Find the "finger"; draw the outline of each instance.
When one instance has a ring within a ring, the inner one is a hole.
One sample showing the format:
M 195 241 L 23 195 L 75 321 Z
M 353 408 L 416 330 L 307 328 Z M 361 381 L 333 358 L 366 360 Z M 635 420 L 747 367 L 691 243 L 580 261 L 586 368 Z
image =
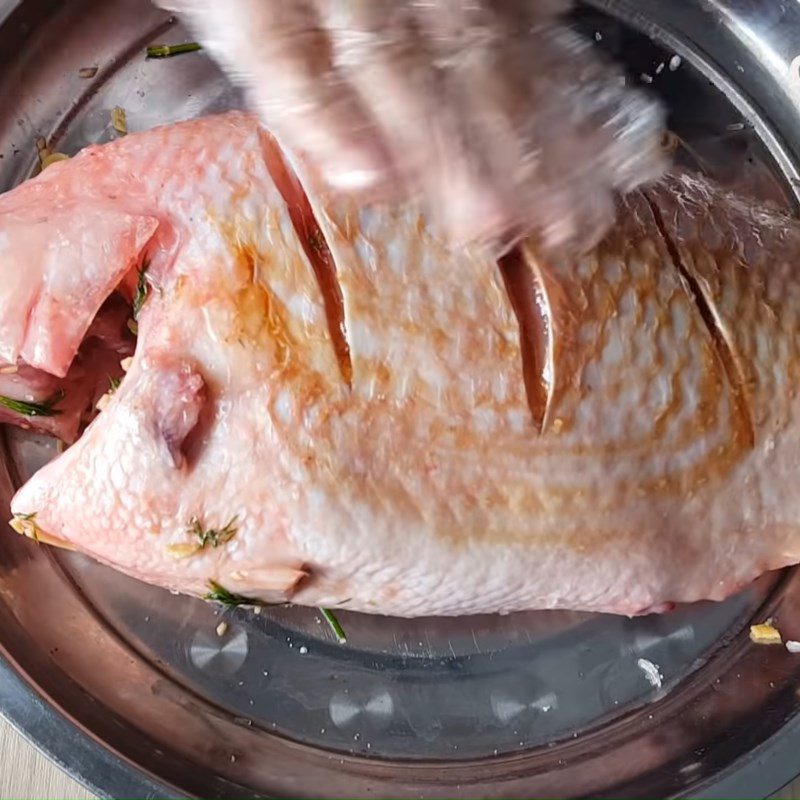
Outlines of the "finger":
M 560 10 L 560 3 L 539 4 L 509 0 L 481 8 L 465 4 L 461 19 L 459 0 L 444 0 L 420 19 L 431 40 L 438 45 L 444 91 L 462 144 L 449 148 L 450 159 L 442 162 L 452 173 L 438 180 L 443 192 L 449 182 L 460 187 L 455 201 L 443 206 L 447 215 L 445 222 L 454 238 L 476 237 L 506 243 L 517 234 L 532 231 L 543 245 L 553 250 L 568 246 L 579 250 L 594 243 L 613 220 L 613 194 L 616 189 L 628 188 L 658 173 L 663 160 L 653 153 L 660 136 L 659 116 L 649 101 L 639 102 L 620 88 L 616 73 L 603 65 L 582 41 L 564 29 L 552 15 Z M 474 215 L 487 201 L 489 214 L 483 218 Z
M 428 37 L 438 69 L 438 89 L 448 113 L 439 117 L 437 158 L 428 174 L 426 193 L 441 210 L 440 219 L 451 239 L 457 242 L 476 240 L 498 242 L 511 237 L 520 223 L 518 216 L 519 199 L 512 190 L 520 172 L 529 169 L 515 129 L 514 117 L 526 100 L 524 72 L 514 69 L 515 38 L 520 36 L 516 24 L 507 25 L 503 15 L 511 13 L 516 4 L 508 0 L 503 4 L 481 4 L 445 0 L 437 5 L 420 8 L 419 27 Z M 497 12 L 497 5 L 502 5 L 503 14 Z M 529 28 L 517 21 L 522 30 Z
M 413 190 L 416 175 L 424 168 L 430 145 L 430 122 L 434 111 L 429 84 L 433 77 L 430 56 L 423 41 L 415 34 L 410 3 L 387 0 L 319 0 L 320 12 L 330 36 L 333 58 L 338 72 L 345 78 L 369 111 L 391 154 L 397 176 L 403 181 L 402 190 Z
M 228 0 L 224 3 L 207 0 L 172 0 L 198 30 L 214 54 L 236 81 L 245 84 L 251 99 L 262 118 L 284 144 L 304 153 L 333 185 L 348 189 L 364 188 L 384 180 L 391 167 L 391 159 L 363 102 L 336 70 L 327 33 L 321 25 L 314 4 L 301 0 Z
M 454 216 L 470 220 L 469 231 L 458 231 L 458 239 L 476 239 L 476 221 L 493 228 L 502 216 L 495 197 L 477 181 L 464 140 L 463 120 L 453 113 L 451 99 L 442 93 L 440 68 L 436 63 L 435 45 L 420 29 L 416 7 L 409 3 L 397 3 L 386 0 L 328 0 L 320 3 L 326 26 L 329 30 L 337 68 L 345 75 L 369 108 L 388 144 L 400 179 L 394 187 L 396 195 L 421 196 L 425 202 L 427 215 L 433 218 L 436 228 L 448 238 L 454 235 L 450 221 Z

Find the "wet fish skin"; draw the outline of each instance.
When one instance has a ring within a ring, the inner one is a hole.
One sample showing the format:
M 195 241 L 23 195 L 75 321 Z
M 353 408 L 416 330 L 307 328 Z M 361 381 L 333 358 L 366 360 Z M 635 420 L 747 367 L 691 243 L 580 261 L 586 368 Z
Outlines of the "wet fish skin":
M 326 195 L 309 172 L 297 164 L 341 290 L 349 372 L 342 369 L 303 227 L 298 227 L 292 187 L 274 185 L 274 144 L 251 118 L 234 114 L 158 129 L 91 150 L 0 199 L 0 232 L 7 207 L 75 202 L 159 223 L 132 263 L 147 252 L 154 287 L 139 319 L 140 339 L 131 369 L 110 404 L 78 443 L 32 478 L 13 500 L 15 513 L 35 513 L 42 531 L 136 577 L 184 592 L 204 594 L 210 580 L 249 597 L 410 616 L 563 608 L 634 614 L 668 603 L 723 598 L 765 571 L 800 561 L 800 500 L 793 489 L 799 458 L 798 343 L 800 227 L 786 215 L 733 197 L 692 176 L 673 176 L 656 188 L 620 201 L 617 226 L 595 250 L 578 260 L 540 260 L 529 243 L 521 251 L 542 302 L 545 360 L 535 365 L 547 390 L 540 420 L 535 420 L 525 391 L 519 325 L 497 264 L 477 251 L 448 252 L 415 208 L 359 207 Z M 192 551 L 194 518 L 211 529 L 235 520 L 236 534 L 225 543 Z

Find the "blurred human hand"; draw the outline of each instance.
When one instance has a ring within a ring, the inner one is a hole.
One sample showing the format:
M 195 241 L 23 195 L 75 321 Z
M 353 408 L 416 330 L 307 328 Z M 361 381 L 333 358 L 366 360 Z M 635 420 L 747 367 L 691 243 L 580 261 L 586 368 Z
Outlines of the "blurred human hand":
M 626 88 L 621 73 L 567 26 L 561 17 L 570 0 L 181 0 L 161 0 L 162 4 L 182 14 L 232 77 L 246 87 L 252 103 L 284 146 L 310 160 L 334 189 L 361 194 L 366 199 L 420 196 L 432 220 L 453 242 L 487 241 L 499 251 L 522 235 L 535 235 L 546 249 L 584 248 L 596 243 L 614 218 L 614 195 L 660 175 L 666 162 L 662 149 L 663 117 L 659 104 L 639 91 Z

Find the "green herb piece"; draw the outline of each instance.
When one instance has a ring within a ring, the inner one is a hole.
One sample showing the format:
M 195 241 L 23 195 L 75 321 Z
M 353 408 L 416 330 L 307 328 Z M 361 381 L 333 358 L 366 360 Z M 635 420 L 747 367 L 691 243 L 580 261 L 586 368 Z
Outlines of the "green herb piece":
M 38 543 L 39 541 L 39 528 L 36 522 L 36 517 L 38 512 L 26 513 L 28 514 L 19 513 L 15 513 L 9 523 L 10 527 L 16 532 L 27 537 L 32 539 Z
M 228 608 L 232 608 L 240 606 L 259 606 L 264 604 L 255 599 L 232 593 L 213 580 L 208 580 L 210 591 L 203 596 L 203 600 L 217 602 Z
M 319 255 L 325 257 L 329 256 L 329 249 L 325 240 L 320 230 L 315 230 L 309 235 L 308 240 L 309 246 Z
M 222 529 L 204 529 L 197 516 L 190 521 L 188 528 L 189 532 L 199 540 L 199 549 L 203 549 L 210 544 L 214 549 L 231 540 L 237 532 L 237 521 L 238 517 L 234 516 Z
M 23 416 L 32 417 L 50 417 L 59 415 L 63 412 L 55 407 L 65 396 L 63 390 L 59 390 L 45 400 L 39 403 L 19 400 L 0 395 L 0 405 Z
M 160 44 L 146 47 L 146 58 L 167 58 L 186 53 L 199 51 L 203 49 L 201 44 L 197 42 L 186 43 L 173 45 Z
M 113 377 L 109 375 L 108 377 L 109 385 L 109 393 L 114 394 L 122 383 L 122 379 L 118 377 Z
M 334 613 L 334 612 L 326 608 L 319 608 L 320 612 L 325 620 L 329 625 L 337 640 L 341 644 L 346 643 L 346 635 L 343 628 Z
M 136 292 L 133 299 L 132 310 L 134 320 L 137 320 L 144 304 L 149 296 L 150 288 L 150 284 L 147 278 L 147 273 L 149 266 L 149 261 L 145 259 L 141 267 L 138 271 L 138 276 Z

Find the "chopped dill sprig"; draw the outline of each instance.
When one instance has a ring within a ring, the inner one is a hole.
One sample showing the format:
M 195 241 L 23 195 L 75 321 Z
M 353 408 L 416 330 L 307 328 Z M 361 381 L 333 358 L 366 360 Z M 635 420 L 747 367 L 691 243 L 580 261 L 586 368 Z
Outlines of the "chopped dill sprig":
M 197 42 L 186 43 L 173 45 L 161 44 L 148 46 L 146 49 L 146 57 L 155 59 L 162 58 L 167 58 L 186 53 L 199 51 L 203 49 L 201 44 Z
M 328 246 L 320 230 L 316 229 L 308 237 L 308 243 L 312 250 L 321 256 L 328 257 L 330 253 Z
M 32 512 L 30 513 L 14 513 L 12 520 L 8 523 L 12 529 L 19 534 L 27 537 L 39 543 L 39 528 L 36 519 L 38 512 Z
M 219 603 L 228 608 L 232 608 L 242 606 L 259 606 L 264 604 L 258 600 L 233 593 L 226 589 L 214 580 L 209 580 L 208 584 L 210 591 L 203 596 L 203 600 Z
M 199 549 L 204 549 L 207 545 L 211 545 L 214 549 L 231 540 L 237 534 L 237 523 L 238 517 L 234 516 L 222 529 L 205 529 L 199 519 L 195 516 L 190 522 L 188 528 L 189 532 L 198 539 L 199 545 Z
M 0 395 L 0 405 L 10 410 L 27 417 L 50 417 L 59 415 L 63 412 L 55 407 L 64 397 L 64 391 L 59 388 L 55 393 L 45 400 L 41 402 L 29 402 L 15 399 Z
M 138 320 L 139 315 L 149 295 L 150 289 L 150 284 L 147 276 L 147 272 L 149 268 L 149 262 L 146 258 L 138 272 L 137 288 L 133 300 L 132 307 L 133 319 Z
M 320 612 L 322 616 L 328 624 L 339 643 L 342 644 L 346 642 L 346 635 L 343 628 L 334 613 L 334 612 L 326 608 L 319 608 Z

